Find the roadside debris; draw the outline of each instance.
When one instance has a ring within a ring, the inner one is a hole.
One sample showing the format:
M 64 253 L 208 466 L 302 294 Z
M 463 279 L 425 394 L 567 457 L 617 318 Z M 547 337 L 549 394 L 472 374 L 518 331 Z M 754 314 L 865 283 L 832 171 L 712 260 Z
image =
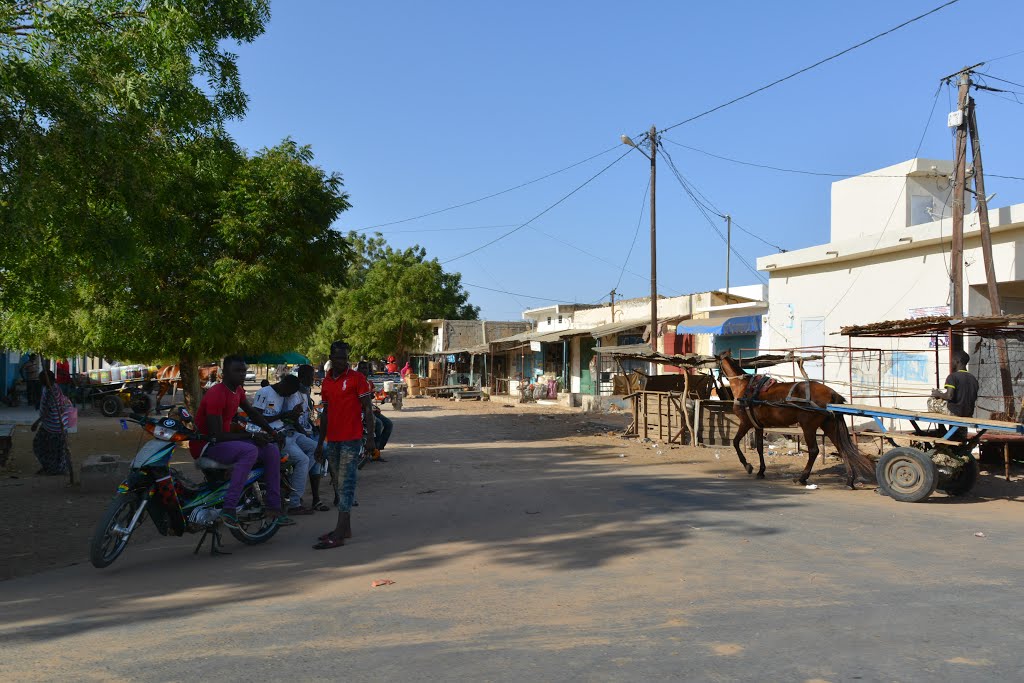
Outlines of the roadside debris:
M 395 581 L 388 579 L 373 580 L 370 586 L 374 588 L 383 586 L 392 585 L 396 583 Z
M 805 489 L 812 490 L 816 490 L 819 488 L 817 484 L 809 484 L 805 486 Z
M 973 535 L 976 537 L 982 538 L 986 537 L 986 534 L 983 532 L 977 532 Z

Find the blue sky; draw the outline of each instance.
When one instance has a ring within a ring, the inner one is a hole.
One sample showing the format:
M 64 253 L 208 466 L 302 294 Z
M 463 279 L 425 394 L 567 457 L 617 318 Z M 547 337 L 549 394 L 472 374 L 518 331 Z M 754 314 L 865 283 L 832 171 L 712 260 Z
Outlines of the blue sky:
M 335 224 L 343 232 L 396 221 L 469 201 L 536 178 L 616 146 L 620 134 L 667 127 L 821 59 L 941 4 L 941 0 L 830 2 L 534 2 L 356 2 L 277 0 L 267 32 L 253 44 L 238 48 L 243 81 L 251 100 L 248 116 L 230 127 L 238 142 L 252 151 L 290 136 L 313 147 L 319 165 L 342 174 L 354 207 Z M 1024 4 L 1016 0 L 962 0 L 957 4 L 790 81 L 667 133 L 671 141 L 758 164 L 834 173 L 862 173 L 909 159 L 924 134 L 921 157 L 952 158 L 946 118 L 956 94 L 941 88 L 930 125 L 926 126 L 940 77 L 977 62 L 1001 57 L 981 70 L 1024 84 L 1024 54 L 1019 32 L 1024 22 Z M 536 222 L 493 245 L 444 267 L 462 273 L 472 299 L 490 319 L 518 319 L 521 310 L 546 301 L 486 291 L 483 287 L 569 302 L 595 303 L 617 284 L 620 298 L 649 294 L 648 217 L 641 213 L 649 172 L 647 159 L 634 152 Z M 830 178 L 771 171 L 726 162 L 665 143 L 679 170 L 721 210 L 770 243 L 793 249 L 826 242 L 828 237 Z M 466 253 L 540 213 L 628 150 L 620 144 L 614 150 L 574 168 L 500 197 L 421 219 L 378 228 L 397 247 L 420 244 L 441 261 Z M 667 296 L 724 286 L 725 247 L 661 162 L 658 177 L 658 290 Z M 1024 176 L 1024 105 L 985 93 L 975 94 L 987 173 Z M 1024 181 L 987 179 L 995 207 L 1024 201 Z M 733 246 L 751 262 L 775 250 L 737 229 Z M 753 284 L 758 279 L 734 258 L 732 284 Z M 989 80 L 991 84 L 1024 92 L 1024 88 Z

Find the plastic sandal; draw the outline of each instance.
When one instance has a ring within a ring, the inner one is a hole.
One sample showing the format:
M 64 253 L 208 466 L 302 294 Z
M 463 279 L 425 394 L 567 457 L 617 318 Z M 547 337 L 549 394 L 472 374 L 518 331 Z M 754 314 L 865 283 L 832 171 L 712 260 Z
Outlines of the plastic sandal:
M 338 540 L 331 538 L 327 539 L 319 542 L 312 547 L 318 550 L 335 548 L 343 546 L 344 544 L 342 540 Z

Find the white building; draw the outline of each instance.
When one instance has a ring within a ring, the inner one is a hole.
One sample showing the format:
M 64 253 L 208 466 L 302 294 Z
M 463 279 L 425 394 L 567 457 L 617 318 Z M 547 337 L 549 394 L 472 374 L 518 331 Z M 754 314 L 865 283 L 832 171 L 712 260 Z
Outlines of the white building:
M 840 327 L 947 313 L 951 302 L 950 259 L 952 193 L 950 179 L 952 162 L 917 159 L 832 184 L 831 241 L 827 244 L 758 258 L 757 269 L 769 272 L 769 313 L 766 319 L 766 349 L 801 347 L 849 347 L 850 340 L 838 334 Z M 907 397 L 911 394 L 926 394 L 947 371 L 948 354 L 934 352 L 945 340 L 877 338 L 853 341 L 854 346 L 881 348 L 887 351 L 880 367 L 863 356 L 843 354 L 836 348 L 836 357 L 809 369 L 812 377 L 821 377 L 848 396 L 860 392 L 868 396 L 881 381 L 884 404 L 923 409 L 926 399 Z M 995 269 L 1004 313 L 1024 313 L 1024 258 L 1024 204 L 989 210 Z M 967 315 L 989 314 L 977 212 L 965 216 L 964 273 Z M 987 395 L 981 366 L 992 361 L 986 348 L 977 349 L 971 339 L 964 344 L 975 359 L 970 368 L 983 380 L 982 395 Z M 996 409 L 979 401 L 979 412 Z

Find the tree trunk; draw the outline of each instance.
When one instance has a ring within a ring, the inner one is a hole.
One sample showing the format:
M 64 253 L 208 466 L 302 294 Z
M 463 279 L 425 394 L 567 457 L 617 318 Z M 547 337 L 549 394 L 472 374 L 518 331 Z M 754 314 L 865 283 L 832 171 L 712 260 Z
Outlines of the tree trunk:
M 182 387 L 184 398 L 184 402 L 193 415 L 197 414 L 199 402 L 202 394 L 201 390 L 199 372 L 199 363 L 197 358 L 193 355 L 183 353 L 179 359 L 179 367 Z

